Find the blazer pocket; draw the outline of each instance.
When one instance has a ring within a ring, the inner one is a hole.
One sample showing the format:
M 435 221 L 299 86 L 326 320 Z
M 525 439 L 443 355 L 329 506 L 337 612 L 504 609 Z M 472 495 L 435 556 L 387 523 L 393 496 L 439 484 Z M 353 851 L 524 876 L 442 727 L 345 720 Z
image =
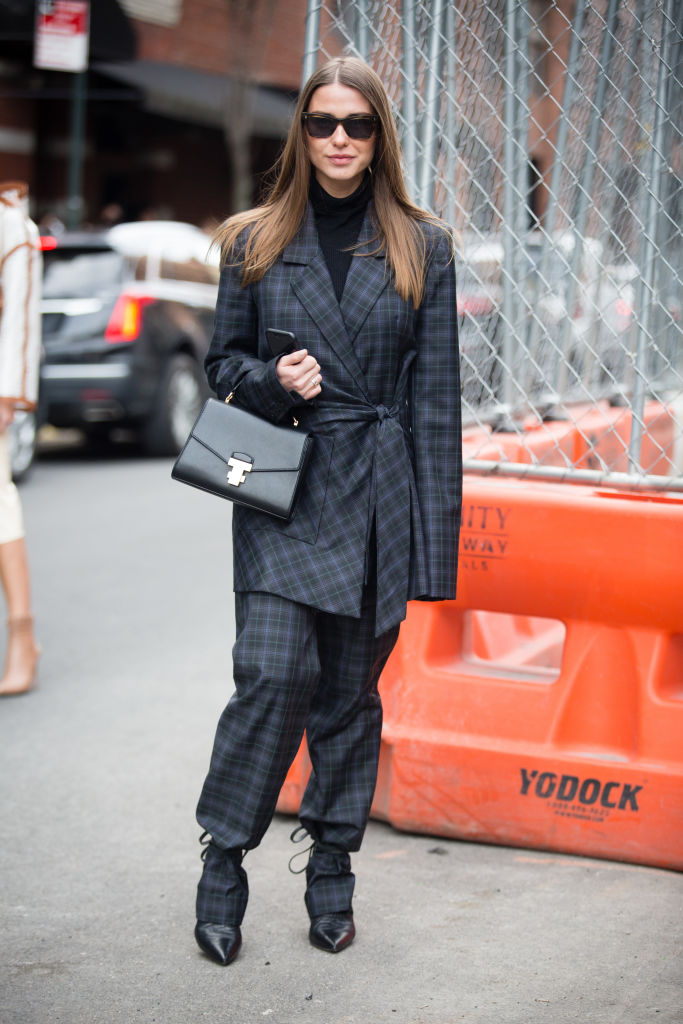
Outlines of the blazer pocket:
M 292 518 L 288 523 L 283 522 L 266 515 L 259 515 L 258 527 L 264 529 L 276 532 L 284 536 L 311 544 L 316 544 L 326 498 L 334 441 L 333 437 L 316 435 L 314 439 L 314 447 L 297 500 Z

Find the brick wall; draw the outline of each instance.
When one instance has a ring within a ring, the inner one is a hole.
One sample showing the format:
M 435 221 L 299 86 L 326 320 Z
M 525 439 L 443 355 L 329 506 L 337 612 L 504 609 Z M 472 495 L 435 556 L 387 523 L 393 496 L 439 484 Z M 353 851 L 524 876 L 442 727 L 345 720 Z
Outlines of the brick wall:
M 214 72 L 240 76 L 247 72 L 259 83 L 289 90 L 296 90 L 300 83 L 305 28 L 306 0 L 194 0 L 183 0 L 179 22 L 172 26 L 161 26 L 135 18 L 139 58 L 176 64 Z

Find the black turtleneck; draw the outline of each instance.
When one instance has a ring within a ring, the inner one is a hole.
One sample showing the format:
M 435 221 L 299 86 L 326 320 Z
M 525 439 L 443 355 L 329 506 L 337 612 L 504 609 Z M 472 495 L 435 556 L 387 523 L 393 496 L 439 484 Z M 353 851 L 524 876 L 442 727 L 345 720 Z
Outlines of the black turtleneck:
M 320 243 L 332 281 L 337 300 L 340 302 L 353 254 L 351 250 L 357 241 L 369 201 L 372 195 L 372 179 L 370 174 L 366 174 L 361 184 L 351 195 L 341 198 L 334 197 L 325 191 L 312 173 L 310 188 L 310 196 Z

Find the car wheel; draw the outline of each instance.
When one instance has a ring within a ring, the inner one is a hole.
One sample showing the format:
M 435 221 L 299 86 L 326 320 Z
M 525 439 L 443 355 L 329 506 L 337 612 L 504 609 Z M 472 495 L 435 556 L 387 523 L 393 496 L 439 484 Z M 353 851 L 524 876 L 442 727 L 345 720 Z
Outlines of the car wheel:
M 37 430 L 35 413 L 27 411 L 17 411 L 9 429 L 9 437 L 10 459 L 12 477 L 15 482 L 19 482 L 28 472 L 34 460 Z
M 151 455 L 174 455 L 180 451 L 201 408 L 203 399 L 202 382 L 198 365 L 189 355 L 179 353 L 170 358 L 164 371 L 154 411 L 144 428 L 143 441 L 145 448 Z

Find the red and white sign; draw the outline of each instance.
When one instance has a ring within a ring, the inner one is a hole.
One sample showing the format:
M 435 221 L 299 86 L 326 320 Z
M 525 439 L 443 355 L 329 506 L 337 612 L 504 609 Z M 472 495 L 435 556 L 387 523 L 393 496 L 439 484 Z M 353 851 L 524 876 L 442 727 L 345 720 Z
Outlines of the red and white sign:
M 34 66 L 47 69 L 75 72 L 85 71 L 88 64 L 90 2 L 86 0 L 38 0 L 37 6 L 34 57 Z

